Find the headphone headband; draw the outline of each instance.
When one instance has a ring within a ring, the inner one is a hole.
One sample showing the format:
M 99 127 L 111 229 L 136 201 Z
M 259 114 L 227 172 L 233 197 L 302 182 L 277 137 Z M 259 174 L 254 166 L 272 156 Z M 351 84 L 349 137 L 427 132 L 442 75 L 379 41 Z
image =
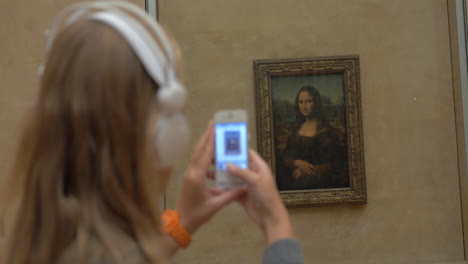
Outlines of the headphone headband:
M 156 83 L 162 88 L 169 85 L 176 80 L 176 61 L 174 52 L 171 44 L 163 29 L 143 11 L 134 5 L 120 1 L 97 2 L 83 3 L 75 4 L 67 8 L 60 13 L 47 34 L 46 53 L 50 50 L 58 30 L 62 23 L 65 28 L 85 16 L 88 19 L 95 20 L 110 26 L 125 38 L 135 52 L 147 71 Z M 125 10 L 143 20 L 159 39 L 162 47 L 157 43 L 145 27 L 140 22 L 120 10 Z
M 161 85 L 169 83 L 168 77 L 165 73 L 165 68 L 170 68 L 163 54 L 149 34 L 133 19 L 115 11 L 113 12 L 99 12 L 91 15 L 90 19 L 98 21 L 108 25 L 115 29 L 131 46 L 149 74 L 155 81 Z
M 157 94 L 157 100 L 160 110 L 155 138 L 155 143 L 158 154 L 160 166 L 165 167 L 173 166 L 179 157 L 184 153 L 189 141 L 189 128 L 185 117 L 182 112 L 186 99 L 186 89 L 179 81 L 176 72 L 176 58 L 172 45 L 163 29 L 143 11 L 137 7 L 128 3 L 120 1 L 107 1 L 103 2 L 80 3 L 70 6 L 60 13 L 47 34 L 46 55 L 52 47 L 55 37 L 61 26 L 66 27 L 80 20 L 86 19 L 102 23 L 110 27 L 123 37 L 130 46 L 149 75 L 159 87 Z M 157 37 L 158 41 L 153 37 Z

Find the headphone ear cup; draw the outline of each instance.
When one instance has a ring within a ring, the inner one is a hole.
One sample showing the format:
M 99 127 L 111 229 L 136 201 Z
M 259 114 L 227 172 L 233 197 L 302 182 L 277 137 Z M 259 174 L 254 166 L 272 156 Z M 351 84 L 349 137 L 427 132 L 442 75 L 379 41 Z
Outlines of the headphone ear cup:
M 190 130 L 186 118 L 181 112 L 168 115 L 164 113 L 160 115 L 156 124 L 156 133 L 154 141 L 159 161 L 159 165 L 163 168 L 168 168 L 174 166 L 177 161 L 187 150 L 190 138 Z
M 45 70 L 45 66 L 46 65 L 42 64 L 38 67 L 37 73 L 39 77 L 42 77 L 44 74 Z
M 161 87 L 157 95 L 158 103 L 161 110 L 171 113 L 175 113 L 181 111 L 185 105 L 187 94 L 186 90 L 181 83 L 177 81 L 172 81 L 169 85 L 165 87 Z
M 190 130 L 185 116 L 182 112 L 186 99 L 186 91 L 183 85 L 177 81 L 171 81 L 168 86 L 160 87 L 157 97 L 160 113 L 159 118 L 156 124 L 155 146 L 158 154 L 159 164 L 162 168 L 167 168 L 173 166 L 176 162 L 187 150 L 190 138 Z

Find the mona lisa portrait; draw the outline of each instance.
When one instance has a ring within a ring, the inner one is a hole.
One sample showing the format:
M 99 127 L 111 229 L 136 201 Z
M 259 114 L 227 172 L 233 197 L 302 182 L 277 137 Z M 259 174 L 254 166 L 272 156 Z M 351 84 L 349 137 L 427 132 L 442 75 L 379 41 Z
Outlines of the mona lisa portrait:
M 294 100 L 294 121 L 290 123 L 277 117 L 277 142 L 283 141 L 284 145 L 276 144 L 276 175 L 282 175 L 277 182 L 280 190 L 291 190 L 337 188 L 349 187 L 349 182 L 347 162 L 347 153 L 345 133 L 345 128 L 341 125 L 345 118 L 339 118 L 336 114 L 342 114 L 343 104 L 341 100 L 338 105 L 326 105 L 329 109 L 333 108 L 332 112 L 334 121 L 342 122 L 337 126 L 333 126 L 324 111 L 322 100 L 319 90 L 312 85 L 301 86 L 298 90 Z M 273 107 L 277 112 L 283 110 L 276 106 L 279 100 L 273 100 Z
M 254 60 L 256 94 L 258 152 L 271 164 L 279 190 L 286 204 L 292 207 L 334 203 L 366 203 L 366 192 L 364 168 L 359 73 L 359 58 L 354 56 L 296 59 L 264 60 Z

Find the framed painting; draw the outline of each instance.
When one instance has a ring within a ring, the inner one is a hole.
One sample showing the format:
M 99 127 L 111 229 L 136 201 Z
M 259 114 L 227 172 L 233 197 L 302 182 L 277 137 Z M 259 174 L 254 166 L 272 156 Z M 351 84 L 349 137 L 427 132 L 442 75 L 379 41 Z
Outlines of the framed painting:
M 258 152 L 271 166 L 282 198 L 288 207 L 301 207 L 319 204 L 352 203 L 367 203 L 364 156 L 360 83 L 360 64 L 358 55 L 319 57 L 287 59 L 270 59 L 254 60 L 254 70 Z

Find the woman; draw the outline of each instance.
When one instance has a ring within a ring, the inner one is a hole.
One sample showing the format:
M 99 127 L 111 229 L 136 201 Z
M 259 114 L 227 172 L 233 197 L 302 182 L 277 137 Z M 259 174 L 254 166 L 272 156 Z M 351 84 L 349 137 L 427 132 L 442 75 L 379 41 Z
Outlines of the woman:
M 349 187 L 349 179 L 347 175 L 347 160 L 345 139 L 345 135 L 341 130 L 331 127 L 325 119 L 323 113 L 320 94 L 316 88 L 312 86 L 304 86 L 298 91 L 295 101 L 295 111 L 297 124 L 293 129 L 289 135 L 287 145 L 282 156 L 282 168 L 280 164 L 280 175 L 287 175 L 278 181 L 280 189 L 285 190 L 314 189 Z
M 141 10 L 127 3 L 106 1 L 80 4 L 69 7 L 61 13 L 49 32 L 47 42 L 47 60 L 41 72 L 41 85 L 39 95 L 21 139 L 12 180 L 8 187 L 10 195 L 19 194 L 18 214 L 7 243 L 6 264 L 87 263 L 165 263 L 179 248 L 188 246 L 191 235 L 215 213 L 233 200 L 239 200 L 252 218 L 264 231 L 267 246 L 264 259 L 265 263 L 275 263 L 277 247 L 295 257 L 292 263 L 302 263 L 300 252 L 286 211 L 276 191 L 268 166 L 255 152 L 250 153 L 252 168 L 246 171 L 230 165 L 230 172 L 248 182 L 248 188 L 225 191 L 215 188 L 206 188 L 205 182 L 211 166 L 214 146 L 214 130 L 211 122 L 195 149 L 185 175 L 182 193 L 174 211 L 164 211 L 161 224 L 158 204 L 174 166 L 186 144 L 188 131 L 183 113 L 186 93 L 180 78 L 180 65 L 177 48 L 164 31 Z

